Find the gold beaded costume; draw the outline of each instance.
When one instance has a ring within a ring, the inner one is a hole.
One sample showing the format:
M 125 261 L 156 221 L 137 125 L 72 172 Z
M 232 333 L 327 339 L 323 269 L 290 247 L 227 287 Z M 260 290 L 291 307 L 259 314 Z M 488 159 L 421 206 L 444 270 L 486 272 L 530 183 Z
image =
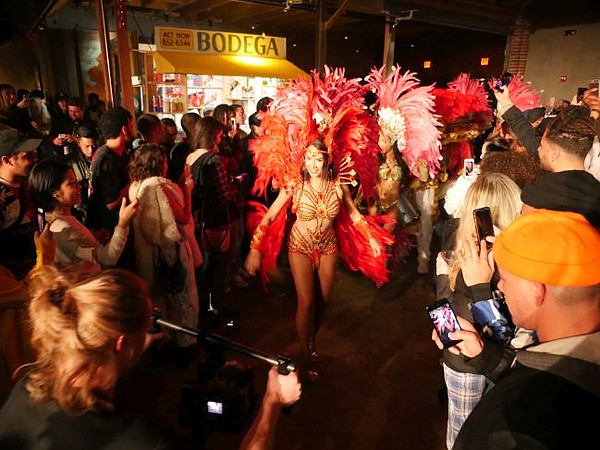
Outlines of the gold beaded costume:
M 305 254 L 311 259 L 314 266 L 318 268 L 321 255 L 331 255 L 337 253 L 337 241 L 333 226 L 333 221 L 338 214 L 343 194 L 341 187 L 337 182 L 333 181 L 326 182 L 322 191 L 317 191 L 309 181 L 303 181 L 295 193 L 292 208 L 297 217 L 291 229 L 288 245 L 288 251 Z

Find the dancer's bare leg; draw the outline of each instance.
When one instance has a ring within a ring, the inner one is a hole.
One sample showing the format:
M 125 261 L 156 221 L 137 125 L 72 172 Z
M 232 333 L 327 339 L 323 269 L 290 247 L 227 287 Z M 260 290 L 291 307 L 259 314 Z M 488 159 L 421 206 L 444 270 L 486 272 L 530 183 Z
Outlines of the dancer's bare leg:
M 307 357 L 309 354 L 309 343 L 311 335 L 314 312 L 314 270 L 310 259 L 304 254 L 290 252 L 288 256 L 291 270 L 295 285 L 297 297 L 296 326 L 297 333 L 302 353 Z
M 318 274 L 319 288 L 315 297 L 314 308 L 314 319 L 311 336 L 311 342 L 314 344 L 318 332 L 322 324 L 323 318 L 325 314 L 328 301 L 330 297 L 334 282 L 337 255 L 323 255 L 321 258 Z

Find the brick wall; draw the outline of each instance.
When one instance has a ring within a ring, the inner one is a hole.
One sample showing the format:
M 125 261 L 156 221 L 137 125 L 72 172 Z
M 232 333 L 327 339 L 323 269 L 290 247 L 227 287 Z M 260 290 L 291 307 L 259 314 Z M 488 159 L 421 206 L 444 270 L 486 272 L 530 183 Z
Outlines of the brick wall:
M 505 57 L 504 70 L 516 74 L 523 76 L 525 71 L 529 48 L 530 31 L 528 22 L 522 19 L 518 19 L 510 36 L 508 36 Z

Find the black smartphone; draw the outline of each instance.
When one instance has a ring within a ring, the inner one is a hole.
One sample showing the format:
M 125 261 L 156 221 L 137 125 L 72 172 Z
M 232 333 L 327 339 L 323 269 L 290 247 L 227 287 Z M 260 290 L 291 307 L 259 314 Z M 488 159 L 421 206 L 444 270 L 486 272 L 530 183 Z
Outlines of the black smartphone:
M 463 341 L 461 340 L 453 340 L 449 338 L 449 333 L 461 330 L 459 323 L 450 303 L 447 299 L 443 299 L 427 306 L 426 309 L 437 333 L 445 348 L 451 347 Z
M 37 219 L 38 233 L 42 233 L 45 227 L 46 223 L 45 213 L 43 209 L 41 208 L 37 208 Z
M 491 214 L 490 207 L 483 207 L 474 210 L 473 215 L 477 237 L 477 242 L 478 244 L 488 236 L 495 236 Z M 486 241 L 486 245 L 489 250 L 492 247 L 493 243 Z

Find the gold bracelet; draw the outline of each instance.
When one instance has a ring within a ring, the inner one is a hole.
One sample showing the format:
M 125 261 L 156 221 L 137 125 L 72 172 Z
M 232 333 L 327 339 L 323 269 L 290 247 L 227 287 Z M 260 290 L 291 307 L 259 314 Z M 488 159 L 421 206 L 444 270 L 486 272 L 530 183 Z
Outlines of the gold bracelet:
M 268 228 L 267 225 L 263 224 L 259 224 L 256 229 L 251 240 L 250 247 L 255 250 L 260 251 L 260 247 L 263 239 L 266 234 Z
M 359 233 L 368 241 L 373 237 L 373 235 L 370 228 L 368 223 L 364 217 L 361 217 L 361 219 L 355 223 L 354 222 L 354 226 Z

